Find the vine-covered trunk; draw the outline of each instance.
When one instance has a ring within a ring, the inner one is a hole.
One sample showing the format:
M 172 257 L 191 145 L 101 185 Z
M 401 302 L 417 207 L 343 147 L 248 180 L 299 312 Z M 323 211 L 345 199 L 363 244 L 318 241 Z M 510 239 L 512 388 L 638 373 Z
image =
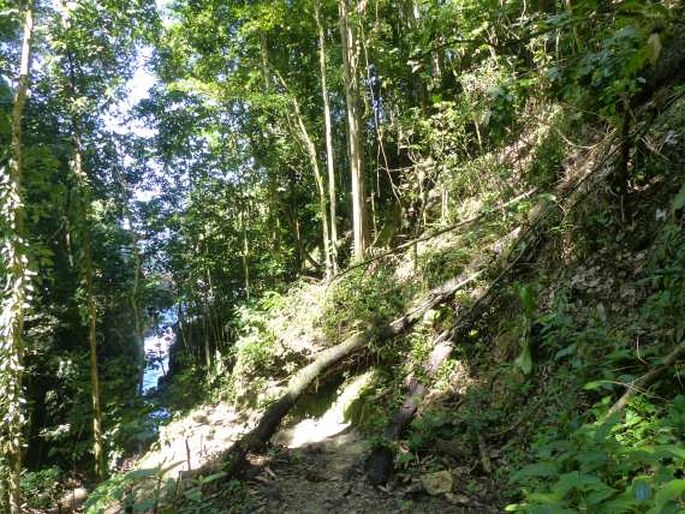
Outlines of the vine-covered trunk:
M 29 276 L 27 252 L 24 230 L 24 209 L 22 187 L 23 157 L 22 134 L 22 123 L 30 80 L 31 46 L 33 30 L 33 3 L 29 1 L 24 4 L 24 29 L 19 69 L 18 84 L 13 103 L 12 114 L 10 161 L 8 176 L 3 169 L 0 184 L 0 214 L 6 227 L 1 250 L 5 268 L 5 280 L 0 317 L 0 385 L 3 391 L 1 418 L 3 422 L 0 430 L 2 453 L 7 457 L 8 473 L 3 472 L 2 485 L 3 491 L 0 503 L 12 514 L 18 514 L 23 511 L 20 484 L 22 461 L 23 429 L 25 422 L 23 387 L 23 335 L 24 315 L 29 296 Z

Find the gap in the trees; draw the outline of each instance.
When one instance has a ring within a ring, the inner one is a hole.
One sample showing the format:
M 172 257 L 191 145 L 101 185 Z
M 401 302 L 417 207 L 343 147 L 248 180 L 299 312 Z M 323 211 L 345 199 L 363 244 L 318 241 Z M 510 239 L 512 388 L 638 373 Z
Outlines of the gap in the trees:
M 145 367 L 143 375 L 141 392 L 145 396 L 150 397 L 155 395 L 159 391 L 160 383 L 167 375 L 169 368 L 170 351 L 176 339 L 175 327 L 176 319 L 175 312 L 171 309 L 163 312 L 157 319 L 155 326 L 150 329 L 145 338 L 143 344 L 145 356 Z M 162 406 L 158 406 L 150 415 L 152 419 L 166 419 L 169 415 L 169 411 Z

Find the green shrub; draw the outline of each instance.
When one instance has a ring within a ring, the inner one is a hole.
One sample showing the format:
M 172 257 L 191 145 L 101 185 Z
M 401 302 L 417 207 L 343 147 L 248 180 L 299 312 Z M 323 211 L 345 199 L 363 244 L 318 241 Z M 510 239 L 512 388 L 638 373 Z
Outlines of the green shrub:
M 39 509 L 51 507 L 62 492 L 63 488 L 60 482 L 62 474 L 61 470 L 57 466 L 53 466 L 48 468 L 44 468 L 37 471 L 23 471 L 21 477 L 21 485 L 22 495 L 26 502 L 29 508 Z
M 330 342 L 337 342 L 355 330 L 365 330 L 391 320 L 403 312 L 409 297 L 408 287 L 400 285 L 393 275 L 393 271 L 386 268 L 377 269 L 372 273 L 362 268 L 357 268 L 333 284 L 329 292 L 322 317 L 324 334 Z
M 680 395 L 666 408 L 658 408 L 648 402 L 637 400 L 627 409 L 625 422 L 619 423 L 618 415 L 606 422 L 586 423 L 577 427 L 569 426 L 563 434 L 550 430 L 541 434 L 532 448 L 535 462 L 521 469 L 512 476 L 513 483 L 523 487 L 524 499 L 522 503 L 509 505 L 508 511 L 539 513 L 591 512 L 600 513 L 648 512 L 652 514 L 682 512 L 685 507 L 685 448 L 681 445 L 685 434 L 685 397 Z

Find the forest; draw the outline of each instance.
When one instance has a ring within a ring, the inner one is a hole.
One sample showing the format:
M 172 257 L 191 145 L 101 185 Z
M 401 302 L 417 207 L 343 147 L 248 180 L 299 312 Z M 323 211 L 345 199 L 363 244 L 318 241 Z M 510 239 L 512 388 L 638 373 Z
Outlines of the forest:
M 677 0 L 0 0 L 0 513 L 468 513 L 519 512 L 535 514 L 618 513 L 675 514 L 685 512 L 685 6 Z

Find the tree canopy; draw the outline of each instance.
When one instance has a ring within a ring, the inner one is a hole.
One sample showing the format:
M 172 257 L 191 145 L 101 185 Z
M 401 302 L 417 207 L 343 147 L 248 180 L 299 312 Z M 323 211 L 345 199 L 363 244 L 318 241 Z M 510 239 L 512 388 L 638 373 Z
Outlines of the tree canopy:
M 682 157 L 668 149 L 680 144 L 682 111 L 669 114 L 682 95 L 685 64 L 683 6 L 680 0 L 444 0 L 258 0 L 247 2 L 232 0 L 0 0 L 0 213 L 2 308 L 0 319 L 0 477 L 0 508 L 16 514 L 29 507 L 32 479 L 55 469 L 59 476 L 101 481 L 155 436 L 154 405 L 140 392 L 146 365 L 143 339 L 169 319 L 176 339 L 169 365 L 171 375 L 221 387 L 230 372 L 261 365 L 282 382 L 310 357 L 254 346 L 249 357 L 238 343 L 250 337 L 268 341 L 270 309 L 306 281 L 324 285 L 329 296 L 317 328 L 331 348 L 355 330 L 380 343 L 374 359 L 394 372 L 412 356 L 381 345 L 394 318 L 419 322 L 406 312 L 414 298 L 433 294 L 441 283 L 468 271 L 499 277 L 471 260 L 504 252 L 500 243 L 535 225 L 536 202 L 557 202 L 568 210 L 540 240 L 558 242 L 559 267 L 599 250 L 602 228 L 617 226 L 616 241 L 637 230 L 643 191 L 668 183 L 672 194 L 682 180 Z M 518 392 L 535 383 L 533 361 L 549 359 L 548 373 L 567 358 L 580 358 L 580 339 L 557 349 L 547 335 L 566 329 L 562 293 L 549 297 L 515 279 L 507 285 L 496 278 L 491 295 L 511 300 L 491 306 L 514 324 L 474 328 L 460 342 L 481 334 L 493 341 L 492 354 L 514 352 L 501 368 L 519 370 L 510 380 Z M 643 321 L 653 329 L 649 338 L 664 357 L 682 338 L 682 235 L 682 192 L 663 213 L 675 250 L 670 254 L 664 228 L 633 246 L 635 254 L 653 245 L 665 254 L 655 257 L 650 293 Z M 514 477 L 526 492 L 510 493 L 520 509 L 555 503 L 533 493 L 546 475 L 560 481 L 552 492 L 566 498 L 594 487 L 581 454 L 536 432 L 541 468 L 526 468 Z M 682 499 L 682 476 L 656 479 L 657 469 L 642 462 L 613 474 L 613 482 L 592 492 L 617 503 L 629 481 L 638 496 L 654 497 L 664 513 Z M 563 204 L 565 170 L 599 147 L 607 150 L 584 160 L 593 169 L 606 157 L 606 204 L 573 217 L 578 203 Z M 421 244 L 454 235 L 457 246 L 425 256 Z M 465 313 L 455 306 L 435 323 L 456 338 L 452 323 Z M 583 334 L 618 353 L 620 335 L 600 337 L 584 325 Z M 572 243 L 573 225 L 597 232 L 596 242 Z M 653 416 L 680 416 L 654 399 Z M 566 464 L 551 468 L 544 451 L 559 452 Z M 589 428 L 576 436 L 587 446 L 599 443 Z M 501 350 L 501 339 L 516 331 L 514 349 Z M 683 464 L 681 449 L 659 457 Z M 591 407 L 589 398 L 575 405 L 579 416 Z M 458 294 L 456 289 L 439 297 L 441 306 Z M 569 499 L 561 513 L 581 507 Z M 133 78 L 150 77 L 149 90 Z M 625 365 L 626 354 L 606 366 Z M 600 391 L 612 378 L 587 388 Z M 410 254 L 412 271 L 401 271 Z M 659 326 L 658 311 L 670 322 Z

